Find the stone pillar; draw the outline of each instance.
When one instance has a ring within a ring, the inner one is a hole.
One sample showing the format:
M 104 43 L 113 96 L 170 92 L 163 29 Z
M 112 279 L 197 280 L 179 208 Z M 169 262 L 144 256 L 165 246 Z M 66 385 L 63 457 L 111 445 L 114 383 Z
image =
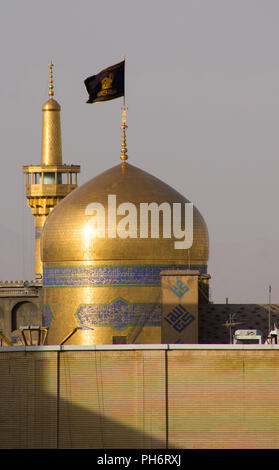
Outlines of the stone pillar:
M 175 270 L 167 271 L 161 271 L 161 290 L 162 312 L 162 344 L 172 344 L 176 343 L 185 344 L 192 344 L 198 343 L 198 291 L 199 271 L 187 270 Z

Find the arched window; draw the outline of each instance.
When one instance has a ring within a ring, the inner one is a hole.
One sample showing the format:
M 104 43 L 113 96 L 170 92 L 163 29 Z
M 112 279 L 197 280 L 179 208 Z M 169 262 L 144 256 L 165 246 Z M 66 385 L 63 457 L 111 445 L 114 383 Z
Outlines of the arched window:
M 37 325 L 41 324 L 40 314 L 39 310 L 37 306 L 31 302 L 27 301 L 23 301 L 14 305 L 11 312 L 11 331 L 17 330 L 23 326 L 33 325 Z

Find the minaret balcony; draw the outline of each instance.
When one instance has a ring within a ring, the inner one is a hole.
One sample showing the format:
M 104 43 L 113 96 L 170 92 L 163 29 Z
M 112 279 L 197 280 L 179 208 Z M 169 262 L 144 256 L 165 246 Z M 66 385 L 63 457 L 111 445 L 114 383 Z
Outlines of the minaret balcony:
M 80 171 L 80 165 L 65 165 L 37 166 L 33 165 L 23 167 L 23 171 L 26 175 L 26 195 L 28 198 L 33 197 L 64 197 L 74 189 L 77 187 L 77 176 Z
M 73 190 L 77 187 L 77 184 L 29 184 L 31 185 L 26 185 L 26 197 L 64 197 Z

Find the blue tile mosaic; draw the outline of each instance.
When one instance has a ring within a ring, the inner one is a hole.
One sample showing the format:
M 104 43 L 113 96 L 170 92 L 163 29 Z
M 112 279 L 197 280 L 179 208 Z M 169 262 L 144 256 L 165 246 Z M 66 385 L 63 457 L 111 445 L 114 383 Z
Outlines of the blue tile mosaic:
M 178 280 L 175 285 L 173 285 L 170 289 L 172 292 L 180 298 L 189 290 L 189 287 L 184 283 L 180 280 Z
M 195 320 L 195 317 L 188 312 L 181 304 L 178 304 L 172 311 L 168 313 L 164 319 L 167 322 L 179 333 L 180 333 Z
M 51 309 L 52 308 L 48 305 L 44 304 L 42 310 L 42 325 L 48 327 L 50 326 L 53 316 Z
M 157 303 L 131 303 L 119 297 L 109 304 L 89 304 L 81 305 L 75 315 L 80 325 L 97 326 L 109 326 L 119 331 L 131 326 L 161 326 L 161 304 Z
M 105 265 L 107 266 L 83 267 L 45 267 L 43 274 L 43 286 L 46 287 L 84 287 L 88 286 L 97 287 L 106 287 L 126 285 L 143 286 L 160 286 L 160 274 L 162 270 L 167 269 L 185 270 L 189 268 L 188 266 L 160 265 Z M 195 270 L 199 269 L 201 273 L 206 273 L 206 267 L 202 267 L 192 266 L 191 269 Z

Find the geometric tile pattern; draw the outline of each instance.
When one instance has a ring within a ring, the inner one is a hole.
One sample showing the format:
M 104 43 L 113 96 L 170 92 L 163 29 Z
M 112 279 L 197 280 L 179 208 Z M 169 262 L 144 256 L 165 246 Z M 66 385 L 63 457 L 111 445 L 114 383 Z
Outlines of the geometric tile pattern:
M 180 333 L 195 320 L 194 316 L 189 313 L 186 309 L 185 307 L 180 304 L 179 303 L 172 311 L 168 313 L 164 319 L 164 320 L 172 326 L 176 331 Z
M 189 269 L 188 265 L 183 266 L 163 265 L 105 265 L 100 266 L 78 267 L 74 266 L 62 267 L 45 267 L 43 275 L 43 287 L 63 287 L 80 286 L 84 287 L 89 286 L 96 287 L 127 286 L 125 285 L 138 286 L 160 286 L 161 281 L 160 276 L 160 272 L 164 269 L 170 269 L 181 270 Z M 197 269 L 202 273 L 206 273 L 206 267 L 191 266 L 192 271 Z
M 110 326 L 119 331 L 120 331 L 130 326 L 161 326 L 161 303 L 131 303 L 124 299 L 118 298 L 108 304 L 87 304 L 81 305 L 75 315 L 80 325 L 97 326 Z
M 172 292 L 180 298 L 189 290 L 189 287 L 180 280 L 178 280 L 175 285 L 173 285 L 170 289 Z

